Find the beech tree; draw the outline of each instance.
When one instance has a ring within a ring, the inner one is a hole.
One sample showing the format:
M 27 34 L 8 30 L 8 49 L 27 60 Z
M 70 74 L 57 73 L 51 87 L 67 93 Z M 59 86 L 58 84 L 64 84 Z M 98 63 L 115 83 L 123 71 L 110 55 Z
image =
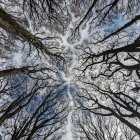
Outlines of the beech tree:
M 68 115 L 67 111 L 69 110 L 68 104 L 68 100 L 66 98 L 67 94 L 64 94 L 65 86 L 61 85 L 62 83 L 60 78 L 56 76 L 59 75 L 58 70 L 59 70 L 56 66 L 60 67 L 64 63 L 64 59 L 61 53 L 57 47 L 58 43 L 57 39 L 59 38 L 54 35 L 50 34 L 52 30 L 58 29 L 58 30 L 63 32 L 64 28 L 57 15 L 63 16 L 55 13 L 60 13 L 61 8 L 60 7 L 62 3 L 59 3 L 60 6 L 58 6 L 58 2 L 46 1 L 47 2 L 38 1 L 36 5 L 36 1 L 25 1 L 21 2 L 17 1 L 0 1 L 0 25 L 1 29 L 0 42 L 3 48 L 1 48 L 1 68 L 0 72 L 1 82 L 1 91 L 0 117 L 1 133 L 2 139 L 51 139 L 49 140 L 57 139 L 61 139 L 62 135 L 65 132 L 62 130 L 65 125 L 67 115 Z M 44 31 L 43 31 L 38 28 L 46 26 L 48 33 L 44 35 Z M 16 54 L 19 55 L 22 54 L 22 59 L 20 56 L 16 58 Z
M 115 139 L 113 140 L 121 139 L 132 140 L 137 138 L 138 139 L 137 135 L 127 127 L 124 126 L 126 125 L 122 125 L 118 120 L 111 117 L 108 118 L 108 119 L 102 116 L 98 116 L 91 114 L 93 115 L 87 115 L 87 114 L 82 117 L 82 119 L 79 115 L 75 115 L 77 116 L 76 119 L 77 121 L 75 123 L 76 128 L 75 131 L 75 137 L 80 139 L 82 140 L 86 139 L 87 140 L 93 140 L 91 139 L 100 140 L 106 140 Z
M 32 100 L 31 97 L 27 100 L 27 96 L 23 97 L 21 102 L 20 105 L 24 100 L 24 105 L 21 105 L 16 110 L 16 114 L 14 109 L 15 116 L 13 117 L 9 116 L 11 115 L 13 112 L 8 116 L 12 118 L 2 124 L 5 126 L 6 130 L 3 132 L 6 138 L 10 137 L 12 139 L 28 139 L 51 139 L 59 137 L 56 132 L 64 125 L 64 118 L 66 118 L 67 114 L 65 111 L 68 103 L 64 102 L 65 98 L 62 98 L 62 93 L 57 92 L 53 91 L 47 91 L 45 92 L 49 92 L 41 96 L 36 94 L 39 94 L 39 92 L 36 93 L 35 98 L 32 94 Z M 12 107 L 10 105 L 8 108 Z
M 89 140 L 130 139 L 135 140 L 139 139 L 140 133 L 139 121 L 140 117 L 140 113 L 139 109 L 140 105 L 139 101 L 140 81 L 140 22 L 140 1 L 138 0 L 81 0 L 26 0 L 22 1 L 14 0 L 1 0 L 0 3 L 0 68 L 0 115 L 1 137 L 7 139 L 50 139 L 51 140 L 60 139 L 64 140 L 67 135 L 76 140 L 85 139 Z
M 123 5 L 123 1 L 115 0 L 116 1 L 106 2 L 102 3 L 102 5 L 98 11 L 99 6 L 95 6 L 91 8 L 95 8 L 96 12 L 95 16 L 91 16 L 88 20 L 90 24 L 90 32 L 95 28 L 101 28 L 100 30 L 96 30 L 91 34 L 91 38 L 87 41 L 85 41 L 82 48 L 78 48 L 84 52 L 79 56 L 81 59 L 81 65 L 77 68 L 81 73 L 80 80 L 83 84 L 84 88 L 82 88 L 80 93 L 76 94 L 80 97 L 78 98 L 84 98 L 80 101 L 78 100 L 82 109 L 87 110 L 92 113 L 98 115 L 108 118 L 111 116 L 118 119 L 123 125 L 125 124 L 126 126 L 140 136 L 140 129 L 136 122 L 139 122 L 139 77 L 139 42 L 139 27 L 138 23 L 139 19 L 139 14 L 135 14 L 136 10 L 139 6 L 139 1 L 134 1 L 133 4 L 129 1 Z M 80 29 L 81 24 L 87 20 L 85 20 L 86 16 L 85 16 L 76 29 Z M 91 14 L 92 10 L 89 9 Z M 95 5 L 98 3 L 99 1 Z

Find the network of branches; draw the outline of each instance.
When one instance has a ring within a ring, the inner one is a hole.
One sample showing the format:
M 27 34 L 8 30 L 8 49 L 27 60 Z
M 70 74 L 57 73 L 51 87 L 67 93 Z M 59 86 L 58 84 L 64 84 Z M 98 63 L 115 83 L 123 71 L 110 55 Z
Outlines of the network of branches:
M 0 139 L 9 140 L 65 140 L 67 120 L 68 114 L 73 107 L 74 109 L 72 116 L 72 126 L 73 140 L 139 140 L 140 138 L 140 54 L 140 0 L 25 0 L 21 1 L 17 0 L 0 0 L 0 84 Z M 67 92 L 68 87 L 70 87 L 70 92 L 74 105 L 70 105 L 71 101 Z M 68 84 L 67 79 L 70 79 Z

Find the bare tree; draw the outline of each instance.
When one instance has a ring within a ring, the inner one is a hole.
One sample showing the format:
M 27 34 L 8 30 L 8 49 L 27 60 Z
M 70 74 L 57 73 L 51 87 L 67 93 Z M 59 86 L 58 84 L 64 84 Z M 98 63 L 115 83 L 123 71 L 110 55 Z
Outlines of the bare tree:
M 56 88 L 47 86 L 47 83 L 41 82 L 42 81 L 38 81 L 32 86 L 34 87 L 27 88 L 23 87 L 23 92 L 20 91 L 20 93 L 16 92 L 17 96 L 16 94 L 14 98 L 14 92 L 21 86 L 23 86 L 23 81 L 20 86 L 19 83 L 17 85 L 8 87 L 8 84 L 4 86 L 1 92 L 6 95 L 13 98 L 13 101 L 7 97 L 6 100 L 1 107 L 1 113 L 0 122 L 2 127 L 4 128 L 3 135 L 6 138 L 17 139 L 33 139 L 31 138 L 40 139 L 52 139 L 60 136 L 57 136 L 57 132 L 61 130 L 64 124 L 67 113 L 68 102 L 64 101 L 66 100 L 66 96 L 63 92 L 64 89 L 59 88 L 61 89 L 56 90 Z M 41 91 L 44 90 L 44 92 Z
M 81 109 L 89 111 L 91 113 L 109 118 L 111 116 L 118 119 L 119 121 L 140 136 L 140 129 L 138 125 L 133 122 L 139 122 L 139 80 L 140 76 L 139 71 L 140 66 L 139 55 L 139 49 L 140 45 L 139 36 L 139 31 L 137 31 L 139 28 L 137 24 L 140 17 L 135 10 L 139 11 L 138 9 L 139 5 L 139 1 L 135 1 L 130 7 L 131 1 L 128 0 L 124 5 L 123 1 L 118 0 L 108 1 L 107 2 L 98 0 L 100 1 L 95 1 L 91 4 L 89 3 L 90 6 L 85 15 L 76 27 L 76 31 L 78 28 L 80 33 L 82 25 L 86 25 L 90 27 L 88 28 L 89 34 L 89 38 L 83 41 L 82 47 L 77 47 L 81 51 L 79 55 L 79 59 L 81 60 L 80 65 L 77 69 L 79 72 L 79 79 L 81 82 L 82 87 L 79 87 L 79 93 L 78 91 L 77 96 L 82 99 L 77 100 L 81 107 Z M 119 24 L 117 20 L 120 20 Z
M 82 117 L 79 115 L 77 115 L 77 120 L 75 124 L 77 127 L 75 134 L 77 135 L 77 139 L 80 138 L 82 140 L 86 139 L 87 140 L 115 140 L 120 139 L 120 140 L 124 139 L 129 140 L 133 140 L 138 139 L 137 135 L 134 133 L 129 129 L 120 123 L 118 120 L 111 117 L 107 118 L 102 116 L 91 115 L 93 114 L 88 115 L 88 111 L 85 111 L 84 116 Z
M 0 104 L 1 108 L 0 113 L 0 124 L 4 129 L 4 137 L 17 140 L 22 139 L 48 139 L 53 140 L 58 139 L 62 139 L 62 129 L 65 125 L 65 119 L 69 110 L 67 96 L 65 93 L 68 85 L 71 91 L 70 96 L 73 96 L 74 104 L 80 111 L 75 116 L 75 121 L 73 118 L 75 136 L 81 139 L 95 140 L 126 139 L 138 139 L 140 135 L 140 128 L 138 124 L 140 117 L 140 105 L 139 101 L 140 81 L 140 34 L 139 24 L 140 16 L 140 0 L 110 0 L 106 1 L 102 0 L 28 0 L 21 1 L 15 0 L 2 0 L 0 3 L 0 59 L 0 93 L 1 97 Z M 17 56 L 15 54 L 22 55 L 22 58 Z M 72 91 L 70 86 L 73 86 Z M 21 61 L 17 60 L 18 57 Z

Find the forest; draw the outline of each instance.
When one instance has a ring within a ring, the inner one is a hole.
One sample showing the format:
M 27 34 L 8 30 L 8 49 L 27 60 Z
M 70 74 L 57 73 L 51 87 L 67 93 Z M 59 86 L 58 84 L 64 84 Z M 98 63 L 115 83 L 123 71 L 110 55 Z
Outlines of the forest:
M 140 140 L 140 47 L 140 0 L 0 0 L 0 140 Z

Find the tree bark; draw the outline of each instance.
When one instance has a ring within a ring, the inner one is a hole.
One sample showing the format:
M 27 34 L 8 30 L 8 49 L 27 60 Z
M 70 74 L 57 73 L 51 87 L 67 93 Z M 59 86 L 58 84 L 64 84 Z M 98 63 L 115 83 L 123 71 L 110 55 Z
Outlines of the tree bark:
M 0 27 L 4 29 L 5 30 L 10 33 L 18 36 L 24 40 L 25 41 L 26 41 L 36 47 L 37 50 L 38 48 L 41 52 L 45 52 L 45 53 L 50 56 L 54 56 L 56 55 L 52 53 L 47 50 L 46 46 L 44 46 L 42 42 L 35 36 L 28 31 L 22 26 L 15 21 L 10 14 L 7 14 L 6 11 L 4 11 L 1 7 L 0 9 Z
M 4 77 L 11 76 L 13 75 L 22 73 L 27 74 L 38 72 L 43 72 L 47 70 L 48 72 L 49 70 L 52 71 L 52 69 L 48 68 L 43 68 L 35 69 L 34 67 L 30 68 L 32 67 L 22 67 L 20 68 L 14 68 L 0 71 L 0 77 Z

